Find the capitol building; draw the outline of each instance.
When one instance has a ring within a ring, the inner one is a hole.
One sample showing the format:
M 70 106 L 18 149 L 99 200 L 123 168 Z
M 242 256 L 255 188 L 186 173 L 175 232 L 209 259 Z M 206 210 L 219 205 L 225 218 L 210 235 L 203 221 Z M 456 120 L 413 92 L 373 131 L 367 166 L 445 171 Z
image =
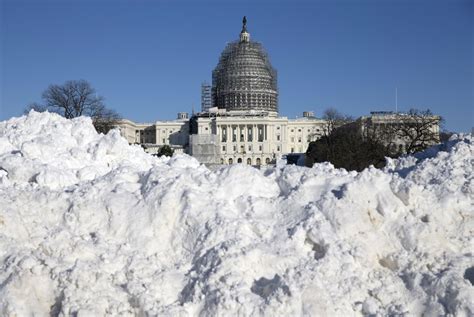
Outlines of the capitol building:
M 261 44 L 252 40 L 247 30 L 247 21 L 244 17 L 239 39 L 228 44 L 223 51 L 216 67 L 212 73 L 212 86 L 203 88 L 203 100 L 202 111 L 189 117 L 187 113 L 179 113 L 176 120 L 166 121 L 157 121 L 153 123 L 137 123 L 123 119 L 119 126 L 121 133 L 129 142 L 142 144 L 149 153 L 157 152 L 160 147 L 168 145 L 178 152 L 183 152 L 193 156 L 204 164 L 227 164 L 242 163 L 252 165 L 266 165 L 274 163 L 277 158 L 289 153 L 304 153 L 310 142 L 316 140 L 322 135 L 325 124 L 324 120 L 315 118 L 312 112 L 304 112 L 302 118 L 292 119 L 279 116 L 278 103 L 277 71 L 272 67 L 268 56 Z
M 244 17 L 239 39 L 228 44 L 224 49 L 212 74 L 212 85 L 202 84 L 202 110 L 189 116 L 187 112 L 180 112 L 175 120 L 146 123 L 136 123 L 129 120 L 122 120 L 118 126 L 122 135 L 130 144 L 141 144 L 148 153 L 156 153 L 165 145 L 170 146 L 176 153 L 187 153 L 206 165 L 243 163 L 256 166 L 274 164 L 279 157 L 286 155 L 293 162 L 307 150 L 310 142 L 318 140 L 330 126 L 325 120 L 316 118 L 312 111 L 304 111 L 301 118 L 291 119 L 279 115 L 277 73 L 271 64 L 268 56 L 261 44 L 252 40 L 247 29 L 247 21 Z M 406 152 L 406 145 L 419 143 L 429 136 L 434 135 L 427 144 L 436 144 L 439 140 L 439 124 L 441 117 L 434 115 L 423 116 L 389 111 L 375 111 L 369 116 L 364 116 L 349 125 L 355 125 L 355 131 L 363 136 L 370 130 L 384 136 L 382 131 L 399 130 L 380 139 L 387 146 L 393 147 L 401 153 Z M 417 127 L 424 131 L 422 136 Z M 406 127 L 405 131 L 401 131 L 400 127 Z

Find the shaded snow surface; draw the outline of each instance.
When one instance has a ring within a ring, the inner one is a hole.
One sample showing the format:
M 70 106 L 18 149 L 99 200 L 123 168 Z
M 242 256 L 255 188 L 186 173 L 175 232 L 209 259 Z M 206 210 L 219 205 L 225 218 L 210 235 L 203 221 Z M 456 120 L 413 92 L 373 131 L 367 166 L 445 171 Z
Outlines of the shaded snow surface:
M 390 161 L 385 171 L 370 168 L 358 173 L 333 168 L 331 164 L 317 164 L 311 169 L 294 166 L 281 166 L 260 170 L 240 164 L 211 171 L 191 157 L 184 155 L 158 159 L 145 154 L 139 146 L 131 146 L 114 131 L 98 136 L 88 118 L 66 120 L 54 114 L 31 112 L 26 116 L 0 122 L 0 315 L 26 316 L 67 315 L 87 316 L 114 315 L 288 315 L 340 316 L 386 314 L 473 316 L 474 310 L 473 138 L 461 137 L 413 157 Z

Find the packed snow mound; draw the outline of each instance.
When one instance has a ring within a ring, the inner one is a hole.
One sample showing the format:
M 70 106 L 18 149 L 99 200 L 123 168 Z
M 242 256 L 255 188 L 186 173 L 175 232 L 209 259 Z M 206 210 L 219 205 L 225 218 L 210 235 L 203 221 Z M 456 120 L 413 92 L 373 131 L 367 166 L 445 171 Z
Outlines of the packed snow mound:
M 0 153 L 10 153 L 2 158 L 2 168 L 9 172 L 9 179 L 19 183 L 32 182 L 55 189 L 95 179 L 111 171 L 128 166 L 145 170 L 150 169 L 153 164 L 154 160 L 137 146 L 131 146 L 120 136 L 119 131 L 115 130 L 105 136 L 97 134 L 92 126 L 90 118 L 82 117 L 72 120 L 65 120 L 55 114 L 43 114 L 32 111 L 28 116 L 13 119 L 0 123 Z
M 468 136 L 458 138 L 418 156 L 389 161 L 384 171 L 370 168 L 359 173 L 336 169 L 331 164 L 317 164 L 311 169 L 294 166 L 279 166 L 260 170 L 239 164 L 211 171 L 191 157 L 184 155 L 158 159 L 150 156 L 137 146 L 129 146 L 115 130 L 106 135 L 97 134 L 88 118 L 67 120 L 55 114 L 31 112 L 25 116 L 0 123 L 0 288 L 0 315 L 28 316 L 33 315 L 95 316 L 108 315 L 291 315 L 442 315 L 473 316 L 474 310 L 473 138 Z

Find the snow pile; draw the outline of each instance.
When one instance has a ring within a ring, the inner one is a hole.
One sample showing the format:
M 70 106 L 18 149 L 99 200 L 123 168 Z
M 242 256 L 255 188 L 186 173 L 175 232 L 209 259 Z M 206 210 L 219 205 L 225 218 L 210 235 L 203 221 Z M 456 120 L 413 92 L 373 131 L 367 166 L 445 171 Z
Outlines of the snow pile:
M 444 148 L 424 153 L 425 157 L 408 157 L 390 162 L 385 170 L 368 169 L 358 173 L 333 168 L 330 164 L 318 164 L 312 169 L 294 166 L 281 166 L 260 170 L 239 164 L 211 171 L 186 155 L 158 159 L 147 155 L 138 146 L 129 146 L 115 130 L 107 135 L 96 135 L 89 119 L 66 120 L 54 114 L 32 112 L 26 116 L 0 123 L 0 315 L 158 315 L 329 315 L 386 314 L 433 315 L 453 314 L 464 317 L 474 314 L 473 138 L 465 137 L 450 141 Z

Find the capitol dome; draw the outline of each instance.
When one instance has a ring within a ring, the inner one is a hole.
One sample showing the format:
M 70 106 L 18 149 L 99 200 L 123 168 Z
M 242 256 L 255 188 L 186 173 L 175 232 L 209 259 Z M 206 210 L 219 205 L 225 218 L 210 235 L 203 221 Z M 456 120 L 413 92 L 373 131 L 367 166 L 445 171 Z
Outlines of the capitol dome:
M 228 44 L 222 53 L 218 64 L 212 74 L 212 91 L 213 105 L 219 108 L 223 108 L 228 111 L 237 110 L 259 110 L 271 112 L 278 112 L 277 72 L 271 65 L 267 54 L 261 44 L 250 40 L 250 35 L 247 31 L 246 26 L 246 19 L 244 16 L 243 25 L 239 40 Z

